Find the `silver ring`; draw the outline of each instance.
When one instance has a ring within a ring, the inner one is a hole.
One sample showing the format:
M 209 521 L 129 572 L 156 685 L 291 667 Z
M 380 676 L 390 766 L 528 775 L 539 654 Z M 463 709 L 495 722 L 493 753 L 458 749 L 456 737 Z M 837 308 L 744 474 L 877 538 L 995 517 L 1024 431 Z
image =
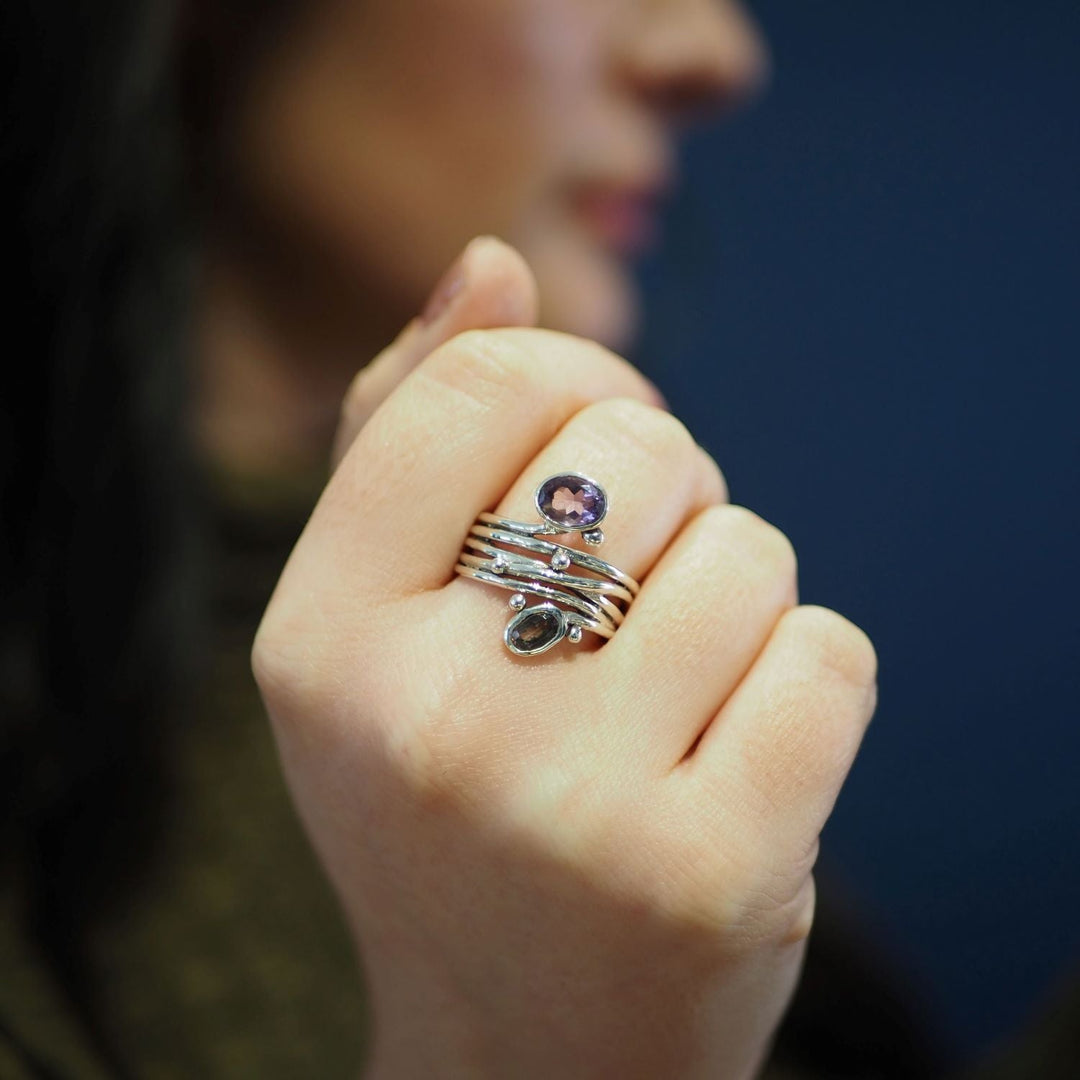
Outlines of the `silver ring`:
M 617 631 L 640 587 L 634 578 L 593 554 L 547 538 L 579 533 L 589 546 L 599 546 L 605 538 L 599 526 L 611 505 L 601 484 L 579 473 L 563 472 L 548 477 L 537 486 L 534 499 L 541 521 L 536 523 L 513 521 L 485 511 L 479 514 L 466 537 L 455 570 L 461 575 L 514 591 L 508 603 L 514 613 L 504 629 L 503 640 L 510 652 L 525 656 L 546 652 L 565 637 L 572 643 L 581 642 L 584 629 L 608 639 Z M 529 605 L 528 596 L 539 597 L 541 602 Z

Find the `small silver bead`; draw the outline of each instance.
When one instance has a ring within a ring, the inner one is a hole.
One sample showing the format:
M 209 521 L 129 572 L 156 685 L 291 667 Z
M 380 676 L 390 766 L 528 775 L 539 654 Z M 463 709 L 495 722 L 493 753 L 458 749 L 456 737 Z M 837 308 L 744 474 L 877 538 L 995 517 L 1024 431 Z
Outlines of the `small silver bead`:
M 568 553 L 560 550 L 555 553 L 551 559 L 551 565 L 553 569 L 562 571 L 571 565 L 571 559 Z
M 582 639 L 582 627 L 575 625 L 570 628 L 567 634 L 567 637 L 570 642 L 575 644 L 580 642 Z
M 491 569 L 494 573 L 501 574 L 507 569 L 507 564 L 505 560 L 500 557 L 497 557 L 491 561 Z
M 509 603 L 509 607 L 515 611 L 519 611 L 525 607 L 526 603 L 526 597 L 521 593 L 515 593 L 510 598 Z
M 598 528 L 586 531 L 582 534 L 585 542 L 591 545 L 598 545 L 602 543 L 604 539 L 604 535 L 602 529 Z

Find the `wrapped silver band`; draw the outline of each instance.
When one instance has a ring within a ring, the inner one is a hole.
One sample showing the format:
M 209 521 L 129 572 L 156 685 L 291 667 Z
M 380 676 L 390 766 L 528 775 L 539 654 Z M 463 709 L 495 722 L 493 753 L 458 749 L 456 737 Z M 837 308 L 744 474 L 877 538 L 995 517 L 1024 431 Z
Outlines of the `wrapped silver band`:
M 600 485 L 579 474 L 567 473 L 548 478 L 537 488 L 536 503 L 543 521 L 534 523 L 516 521 L 485 512 L 479 514 L 464 541 L 455 569 L 458 574 L 513 591 L 509 605 L 514 612 L 503 633 L 507 648 L 517 655 L 534 655 L 548 650 L 565 637 L 574 644 L 581 640 L 584 629 L 608 639 L 615 634 L 640 587 L 632 577 L 597 556 L 546 538 L 580 531 L 588 544 L 602 544 L 604 535 L 597 525 L 607 510 L 607 496 Z M 540 598 L 543 602 L 527 606 L 528 596 Z

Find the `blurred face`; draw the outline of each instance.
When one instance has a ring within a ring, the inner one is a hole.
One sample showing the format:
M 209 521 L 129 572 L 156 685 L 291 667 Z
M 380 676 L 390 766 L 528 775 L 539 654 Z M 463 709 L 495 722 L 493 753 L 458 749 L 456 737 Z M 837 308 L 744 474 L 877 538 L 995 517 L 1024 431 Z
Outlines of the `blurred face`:
M 756 84 L 764 68 L 761 42 L 735 0 L 325 0 L 307 5 L 257 71 L 227 136 L 235 185 L 266 233 L 257 244 L 278 259 L 319 271 L 296 275 L 295 288 L 317 287 L 368 317 L 396 327 L 418 309 L 437 275 L 472 235 L 493 232 L 517 246 L 537 271 L 543 324 L 625 347 L 634 332 L 637 305 L 627 263 L 654 240 L 656 204 L 675 181 L 674 128 L 695 112 L 729 104 Z

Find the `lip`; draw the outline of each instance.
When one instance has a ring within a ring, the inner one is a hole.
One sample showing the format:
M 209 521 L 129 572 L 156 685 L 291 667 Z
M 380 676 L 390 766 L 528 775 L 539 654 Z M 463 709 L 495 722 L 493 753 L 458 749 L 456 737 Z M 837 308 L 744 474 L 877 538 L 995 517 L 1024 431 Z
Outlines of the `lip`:
M 575 187 L 571 197 L 575 212 L 589 230 L 606 246 L 623 256 L 639 254 L 656 243 L 660 235 L 659 214 L 663 198 L 670 187 L 670 181 L 664 178 L 641 183 L 631 183 L 601 180 L 585 182 Z

